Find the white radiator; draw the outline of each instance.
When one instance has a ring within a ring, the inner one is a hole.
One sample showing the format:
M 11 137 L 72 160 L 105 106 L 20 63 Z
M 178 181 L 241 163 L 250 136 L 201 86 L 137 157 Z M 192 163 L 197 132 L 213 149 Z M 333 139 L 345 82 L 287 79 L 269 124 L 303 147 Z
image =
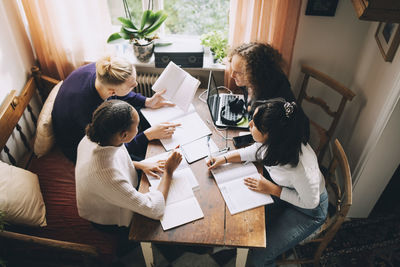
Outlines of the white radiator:
M 140 93 L 144 96 L 149 97 L 150 97 L 155 93 L 152 91 L 152 87 L 160 75 L 159 74 L 145 73 L 138 73 L 137 76 L 137 80 L 138 84 L 136 88 L 134 90 L 135 92 Z

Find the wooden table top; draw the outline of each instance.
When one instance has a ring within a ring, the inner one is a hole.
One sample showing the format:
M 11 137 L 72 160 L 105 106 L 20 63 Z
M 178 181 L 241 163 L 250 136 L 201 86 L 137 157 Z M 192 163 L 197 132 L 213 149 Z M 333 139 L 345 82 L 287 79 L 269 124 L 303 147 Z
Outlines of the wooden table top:
M 218 246 L 247 247 L 266 247 L 266 240 L 265 217 L 264 206 L 233 215 L 231 215 L 227 207 L 215 181 L 211 174 L 208 170 L 204 159 L 189 164 L 198 181 L 200 187 L 194 193 L 204 213 L 204 218 L 186 224 L 166 231 L 163 230 L 159 221 L 150 219 L 139 214 L 134 214 L 132 221 L 129 235 L 129 239 L 142 242 L 172 243 L 177 244 L 205 245 Z M 207 104 L 200 101 L 198 97 L 205 89 L 198 89 L 193 102 L 197 112 L 213 132 L 211 137 L 218 147 L 222 149 L 226 145 L 225 141 L 216 131 L 211 123 L 211 119 Z M 146 157 L 150 157 L 165 152 L 164 148 L 159 140 L 150 142 L 147 150 Z M 141 180 L 139 191 L 143 193 L 149 191 L 149 182 L 144 174 Z M 230 137 L 238 135 L 238 131 L 230 129 L 227 136 Z M 227 145 L 233 150 L 234 148 L 232 141 L 228 141 Z M 225 130 L 219 131 L 225 136 Z

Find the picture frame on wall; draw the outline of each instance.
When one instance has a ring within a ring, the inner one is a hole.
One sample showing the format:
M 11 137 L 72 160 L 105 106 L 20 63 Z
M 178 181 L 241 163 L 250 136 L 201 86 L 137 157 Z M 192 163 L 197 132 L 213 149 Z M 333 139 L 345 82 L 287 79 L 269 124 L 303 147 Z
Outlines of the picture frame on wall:
M 400 42 L 400 28 L 399 23 L 380 22 L 378 26 L 375 34 L 375 38 L 377 42 L 380 51 L 385 61 L 392 62 L 392 61 L 397 50 Z
M 338 0 L 308 0 L 305 15 L 316 16 L 335 16 L 336 8 L 337 8 Z

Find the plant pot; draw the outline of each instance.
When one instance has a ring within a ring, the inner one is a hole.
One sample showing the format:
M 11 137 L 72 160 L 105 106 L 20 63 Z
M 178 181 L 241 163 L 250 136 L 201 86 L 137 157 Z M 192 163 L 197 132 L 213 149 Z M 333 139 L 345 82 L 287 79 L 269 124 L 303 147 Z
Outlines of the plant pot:
M 211 52 L 212 57 L 213 59 L 213 63 L 215 63 L 213 64 L 218 63 L 218 59 L 216 57 L 214 52 Z
M 149 61 L 153 53 L 154 49 L 154 42 L 152 41 L 147 44 L 142 45 L 135 43 L 133 43 L 133 46 L 134 54 L 139 61 L 145 63 Z

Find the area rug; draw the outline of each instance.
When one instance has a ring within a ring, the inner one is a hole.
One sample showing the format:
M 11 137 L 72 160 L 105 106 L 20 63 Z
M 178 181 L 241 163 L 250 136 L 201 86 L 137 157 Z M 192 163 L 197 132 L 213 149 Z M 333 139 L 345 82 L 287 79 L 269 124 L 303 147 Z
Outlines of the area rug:
M 354 219 L 350 221 L 344 222 L 334 238 L 325 250 L 320 261 L 321 266 L 347 267 L 348 266 L 378 266 L 382 267 L 389 266 L 400 266 L 400 213 L 393 213 L 383 216 L 364 219 Z M 311 246 L 301 246 L 295 249 L 300 257 L 309 255 L 312 250 Z

